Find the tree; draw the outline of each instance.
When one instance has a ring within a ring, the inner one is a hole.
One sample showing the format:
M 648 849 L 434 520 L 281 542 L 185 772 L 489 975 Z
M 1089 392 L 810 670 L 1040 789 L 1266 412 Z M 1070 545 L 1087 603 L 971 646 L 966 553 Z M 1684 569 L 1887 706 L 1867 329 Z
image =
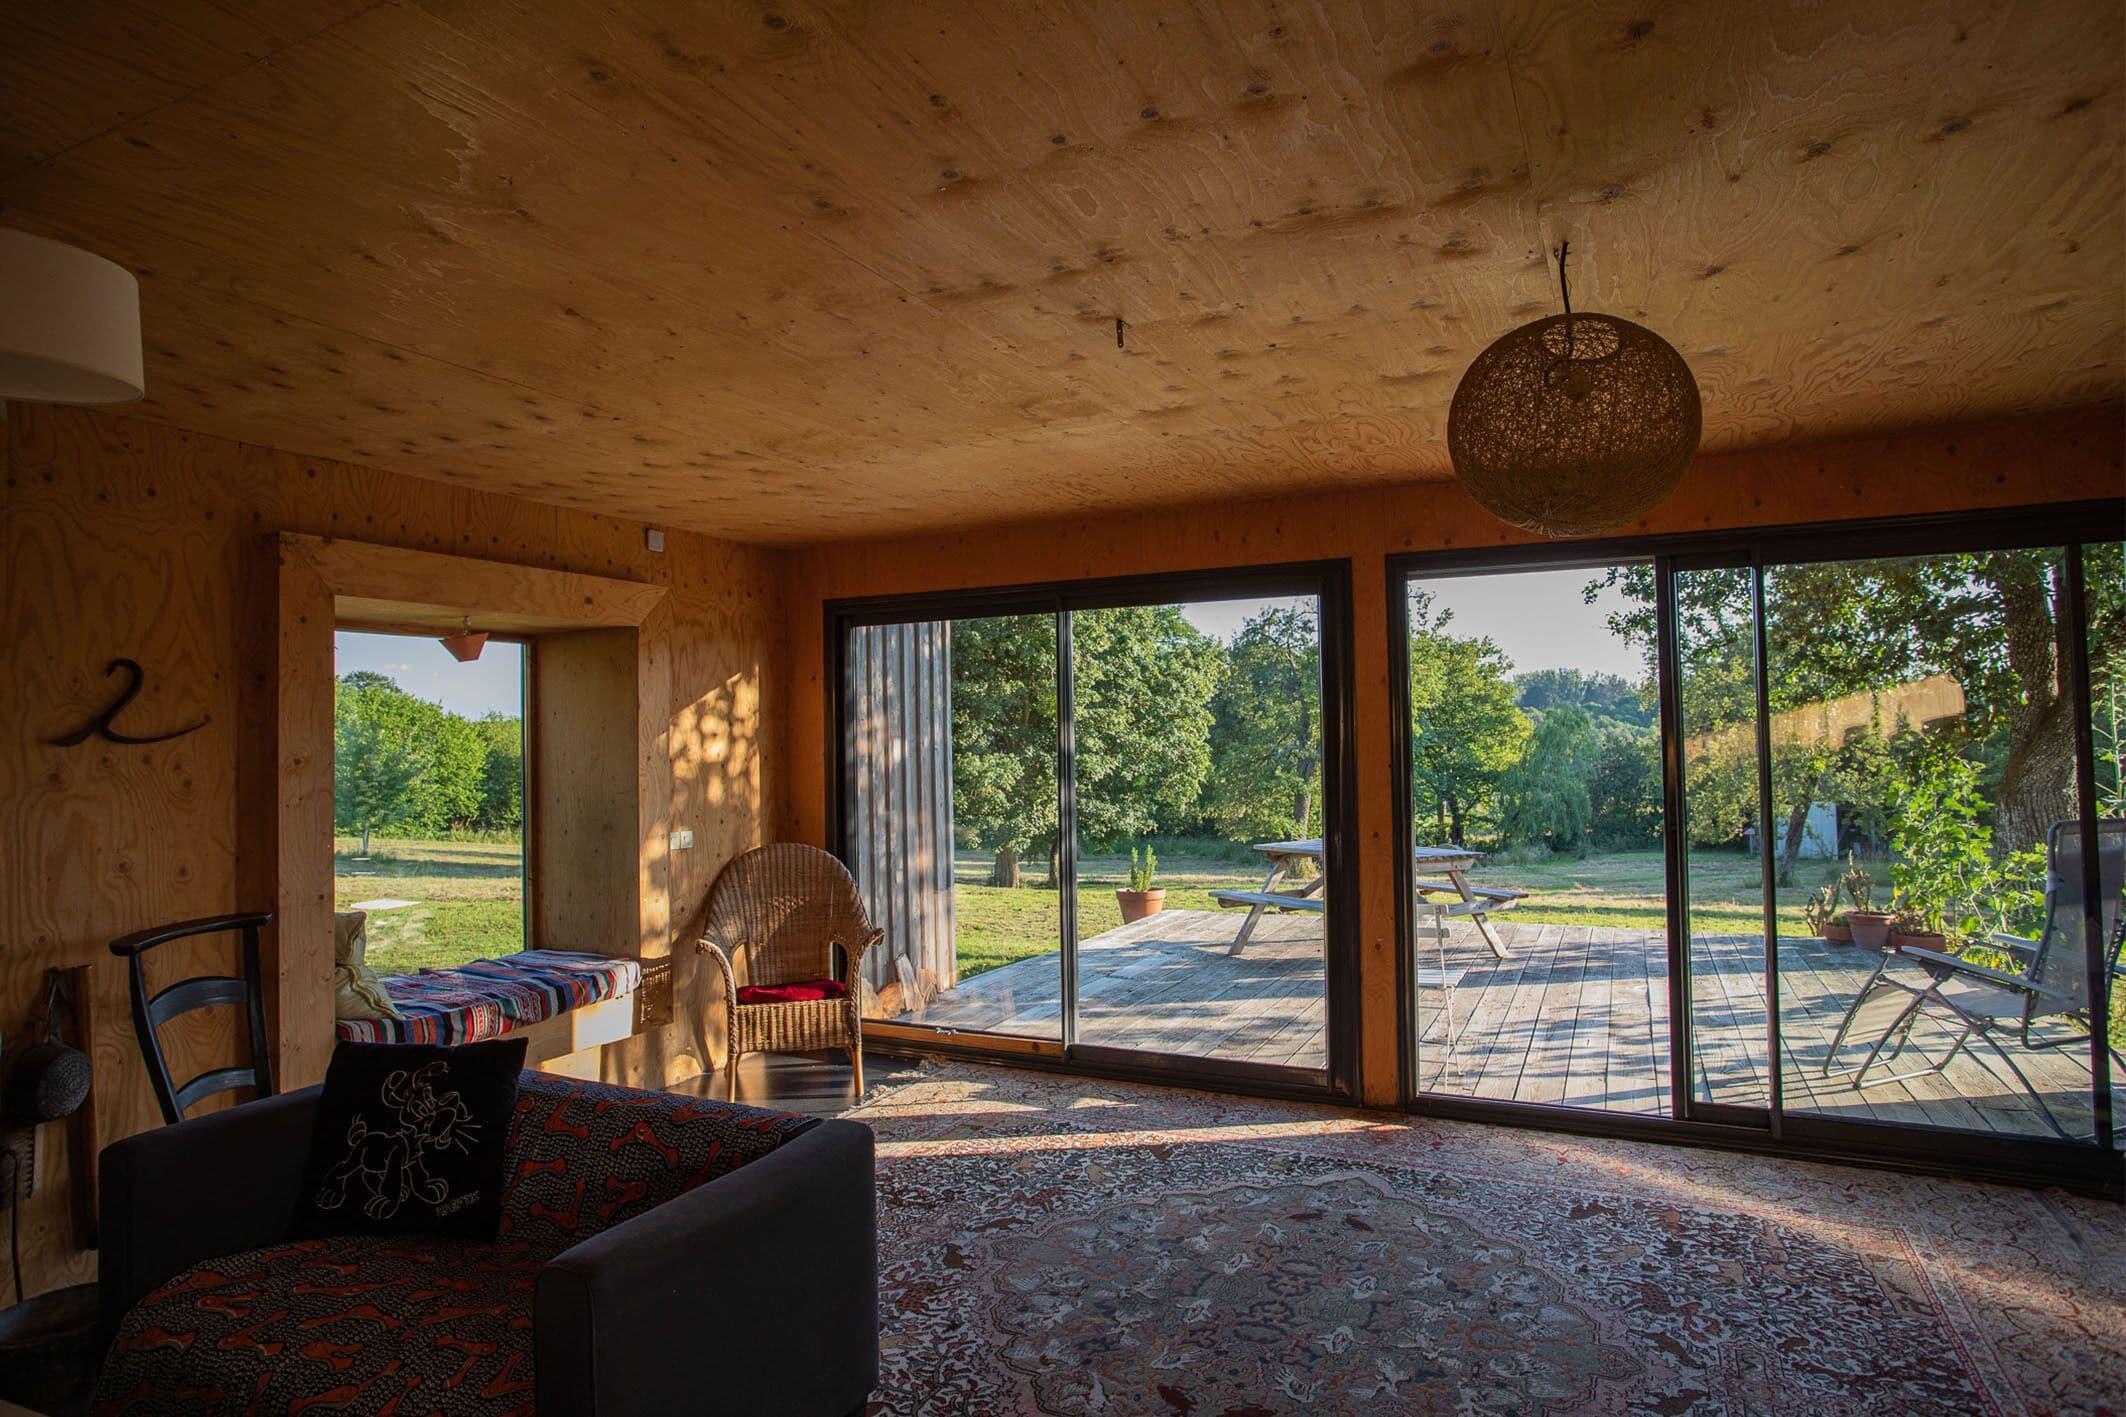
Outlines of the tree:
M 1208 806 L 1210 818 L 1224 831 L 1256 839 L 1304 836 L 1315 828 L 1319 804 L 1322 745 L 1320 640 L 1313 611 L 1274 607 L 1246 621 L 1228 648 L 1229 673 L 1213 704 L 1213 764 Z
M 1583 855 L 1588 846 L 1594 817 L 1589 789 L 1599 751 L 1599 738 L 1592 717 L 1577 704 L 1563 703 L 1544 712 L 1525 755 L 1502 775 L 1498 790 L 1501 839 L 1516 845 L 1546 844 L 1550 849 Z
M 1869 767 L 1900 726 L 1894 706 L 1900 690 L 1938 676 L 1953 682 L 1965 701 L 1958 721 L 1929 724 L 1928 731 L 1951 733 L 1987 768 L 1997 853 L 2010 854 L 2040 841 L 2049 822 L 2072 814 L 2072 717 L 2065 686 L 2067 644 L 2062 633 L 2064 583 L 2057 551 L 2023 550 L 1774 566 L 1766 574 L 1767 706 L 1773 716 L 1775 808 L 1783 814 L 1782 855 L 1788 865 L 1812 803 L 1860 791 L 1875 799 L 1858 804 L 1879 813 L 1890 786 Z M 1723 730 L 1754 723 L 1754 667 L 1746 570 L 1679 575 L 1677 594 L 1685 673 L 1681 688 L 1688 736 L 1709 716 Z M 1654 640 L 1654 572 L 1644 566 L 1615 569 L 1588 590 L 1621 583 L 1630 605 L 1611 622 L 1652 656 Z M 2126 652 L 2126 616 L 2116 612 L 2120 591 L 2103 576 L 2093 581 L 2090 641 L 2093 668 L 2112 665 Z M 1806 721 L 1854 695 L 1876 700 L 1876 721 L 1856 735 L 1850 727 L 1811 732 Z
M 1194 810 L 1211 767 L 1211 700 L 1226 673 L 1223 649 L 1172 606 L 1135 606 L 1074 612 L 1070 618 L 1078 827 L 1085 840 L 1106 843 L 1153 832 L 1162 815 Z M 996 857 L 991 884 L 1016 885 L 1025 855 L 1046 853 L 1053 878 L 1057 845 L 1055 642 L 1053 621 L 1042 615 L 959 621 L 952 626 L 955 820 Z
M 1409 650 L 1413 804 L 1419 814 L 1432 813 L 1440 839 L 1462 844 L 1472 810 L 1489 801 L 1502 775 L 1521 755 L 1531 733 L 1527 717 L 1515 706 L 1513 689 L 1506 679 L 1512 666 L 1491 640 L 1446 634 L 1452 611 L 1433 612 L 1430 592 L 1411 589 Z
M 523 733 L 521 720 L 492 713 L 473 724 L 485 743 L 484 767 L 476 819 L 480 826 L 492 829 L 509 829 L 521 827 L 523 820 Z
M 1618 674 L 1569 668 L 1552 668 L 1524 672 L 1513 677 L 1518 705 L 1525 711 L 1539 712 L 1560 704 L 1574 704 L 1584 709 L 1596 720 L 1608 719 L 1640 727 L 1650 726 L 1654 720 L 1650 694 Z
M 1659 843 L 1663 825 L 1663 801 L 1658 736 L 1650 730 L 1611 723 L 1598 725 L 1599 739 L 1588 787 L 1592 833 L 1598 843 L 1617 848 L 1642 848 Z
M 1018 886 L 1023 855 L 1050 846 L 1057 830 L 1057 754 L 1056 635 L 1052 616 L 1031 615 L 955 621 L 950 627 L 953 813 L 957 828 L 994 853 L 991 885 Z
M 342 679 L 335 693 L 334 774 L 334 811 L 336 824 L 361 832 L 363 854 L 369 853 L 372 831 L 408 822 L 418 808 L 415 788 L 432 763 L 425 743 L 408 732 L 405 717 L 397 712 L 392 696 L 405 697 L 386 676 L 359 673 Z
M 1083 840 L 1110 844 L 1154 832 L 1163 815 L 1176 816 L 1195 810 L 1211 771 L 1212 701 L 1229 670 L 1224 649 L 1216 640 L 1192 626 L 1177 606 L 1134 606 L 1075 612 L 1071 617 L 1077 822 Z

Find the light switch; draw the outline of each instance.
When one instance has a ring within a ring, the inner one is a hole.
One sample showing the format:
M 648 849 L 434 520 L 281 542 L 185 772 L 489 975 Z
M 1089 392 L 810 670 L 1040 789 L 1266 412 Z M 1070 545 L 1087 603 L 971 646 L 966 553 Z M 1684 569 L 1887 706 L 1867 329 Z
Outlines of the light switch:
M 691 848 L 694 843 L 694 834 L 691 829 L 682 829 L 671 832 L 669 838 L 669 848 L 675 850 Z

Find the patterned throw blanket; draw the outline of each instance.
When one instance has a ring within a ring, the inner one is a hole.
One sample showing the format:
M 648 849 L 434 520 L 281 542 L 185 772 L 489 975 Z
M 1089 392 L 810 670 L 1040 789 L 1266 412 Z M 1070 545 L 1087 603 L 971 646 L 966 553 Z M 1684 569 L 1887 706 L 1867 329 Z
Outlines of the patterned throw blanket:
M 638 960 L 567 951 L 533 950 L 453 967 L 383 978 L 382 983 L 404 1018 L 337 1021 L 337 1037 L 358 1042 L 461 1044 L 505 1035 L 570 1009 L 633 993 L 642 983 Z

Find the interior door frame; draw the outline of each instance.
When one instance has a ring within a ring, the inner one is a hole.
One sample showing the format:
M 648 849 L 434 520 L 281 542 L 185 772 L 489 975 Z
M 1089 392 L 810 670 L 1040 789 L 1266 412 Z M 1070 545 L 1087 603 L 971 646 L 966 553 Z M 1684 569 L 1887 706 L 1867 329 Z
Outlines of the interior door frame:
M 1351 561 L 1330 559 L 837 600 L 824 605 L 825 682 L 833 705 L 827 748 L 832 850 L 847 857 L 852 766 L 846 753 L 850 708 L 845 649 L 849 630 L 860 626 L 1045 613 L 1057 617 L 1059 936 L 1063 1018 L 1056 1041 L 970 1031 L 945 1032 L 914 1022 L 865 1020 L 866 1041 L 1138 1081 L 1203 1085 L 1252 1094 L 1350 1102 L 1358 1099 L 1359 951 Z M 1324 891 L 1326 1066 L 1320 1072 L 1275 1065 L 1122 1049 L 1077 1041 L 1076 836 L 1070 617 L 1076 611 L 1251 596 L 1315 596 L 1321 650 L 1323 831 L 1328 880 Z
M 1767 994 L 1767 1056 L 1772 1106 L 1756 1110 L 1690 1098 L 1687 943 L 1682 912 L 1688 900 L 1688 850 L 1679 850 L 1683 789 L 1673 572 L 1680 570 L 1746 566 L 1751 570 L 1758 701 L 1759 834 L 1765 882 L 1767 990 L 1774 990 L 1777 898 L 1771 891 L 1766 694 L 1764 569 L 1778 563 L 1873 559 L 2040 547 L 2063 547 L 2066 562 L 2070 676 L 2077 728 L 2076 795 L 2085 836 L 2094 836 L 2094 778 L 2089 729 L 2087 618 L 2081 548 L 2126 538 L 2126 498 L 1957 513 L 1547 542 L 1393 555 L 1386 559 L 1391 707 L 1396 796 L 1398 1056 L 1404 1111 L 1580 1133 L 1704 1145 L 2024 1183 L 2048 1183 L 2104 1195 L 2121 1194 L 2120 1129 L 2111 1109 L 2109 1060 L 2101 1026 L 2092 1029 L 2090 1051 L 2097 1138 L 2087 1144 L 1790 1114 L 1781 1106 L 1777 993 Z M 1424 1093 L 1417 1088 L 1417 1019 L 1411 967 L 1414 829 L 1409 754 L 1408 584 L 1429 577 L 1636 563 L 1655 564 L 1669 950 L 1671 1115 L 1665 1118 Z M 2086 890 L 2094 901 L 2095 851 L 2085 843 Z M 2091 949 L 2092 987 L 2102 985 L 2097 952 Z

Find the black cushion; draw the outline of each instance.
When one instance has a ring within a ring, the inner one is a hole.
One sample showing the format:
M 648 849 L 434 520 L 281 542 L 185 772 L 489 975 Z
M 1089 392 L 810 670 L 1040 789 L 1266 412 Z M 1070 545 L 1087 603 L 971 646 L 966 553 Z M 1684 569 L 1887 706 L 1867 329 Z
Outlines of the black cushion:
M 492 1240 L 500 1224 L 506 1145 L 527 1042 L 520 1037 L 462 1045 L 338 1043 L 331 1061 L 317 1109 L 294 1228 L 299 1237 L 351 1234 L 435 1234 L 470 1240 Z

